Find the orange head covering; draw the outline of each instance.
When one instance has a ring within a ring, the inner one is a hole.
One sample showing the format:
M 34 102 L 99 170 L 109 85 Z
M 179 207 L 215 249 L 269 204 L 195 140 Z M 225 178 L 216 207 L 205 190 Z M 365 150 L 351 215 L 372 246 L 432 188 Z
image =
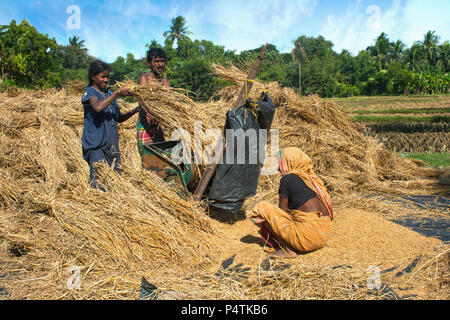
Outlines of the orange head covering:
M 311 158 L 298 148 L 290 147 L 279 151 L 279 165 L 282 175 L 295 174 L 299 176 L 305 183 L 308 187 L 314 191 L 330 212 L 331 217 L 333 217 L 333 211 L 330 197 L 322 179 L 316 175 L 313 169 L 313 164 Z

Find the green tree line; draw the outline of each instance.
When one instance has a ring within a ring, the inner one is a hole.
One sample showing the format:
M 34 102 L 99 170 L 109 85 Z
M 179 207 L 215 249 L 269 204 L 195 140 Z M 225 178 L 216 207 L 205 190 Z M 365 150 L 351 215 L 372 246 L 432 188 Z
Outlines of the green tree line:
M 386 33 L 382 33 L 374 40 L 374 44 L 361 51 L 355 56 L 345 49 L 338 53 L 333 50 L 333 43 L 322 36 L 315 37 L 299 36 L 293 43 L 291 52 L 283 53 L 270 43 L 257 78 L 266 81 L 276 81 L 284 86 L 294 88 L 301 94 L 317 94 L 323 97 L 343 97 L 363 95 L 393 95 L 449 93 L 449 73 L 450 46 L 449 41 L 441 42 L 435 31 L 428 31 L 424 36 L 423 40 L 417 41 L 409 48 L 399 40 L 391 41 Z M 24 19 L 19 25 L 13 20 L 10 24 L 0 26 L 0 82 L 2 89 L 11 86 L 30 88 L 58 87 L 67 80 L 76 80 L 87 81 L 87 71 L 90 63 L 97 58 L 90 55 L 83 40 L 75 36 L 69 39 L 69 45 L 60 45 L 48 36 L 40 33 Z M 162 47 L 168 55 L 167 74 L 173 86 L 186 89 L 195 94 L 198 99 L 207 99 L 227 82 L 214 75 L 211 69 L 212 62 L 228 65 L 233 64 L 241 68 L 247 68 L 256 58 L 261 48 L 257 48 L 237 53 L 207 40 L 191 40 L 185 17 L 179 16 L 172 20 L 168 30 L 164 34 L 165 40 L 162 45 L 155 40 L 146 45 L 147 49 L 154 47 Z M 123 57 L 119 57 L 111 63 L 112 71 L 111 82 L 120 81 L 128 78 L 136 81 L 144 73 L 148 71 L 145 57 L 137 58 L 130 53 Z

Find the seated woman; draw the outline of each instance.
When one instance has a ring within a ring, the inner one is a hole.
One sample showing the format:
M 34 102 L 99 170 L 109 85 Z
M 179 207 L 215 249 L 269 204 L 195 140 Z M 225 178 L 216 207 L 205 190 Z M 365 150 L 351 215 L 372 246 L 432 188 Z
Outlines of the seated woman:
M 283 176 L 280 182 L 279 195 L 279 208 L 265 201 L 260 202 L 254 207 L 251 217 L 252 221 L 261 228 L 261 234 L 273 256 L 287 258 L 296 256 L 298 252 L 308 252 L 316 250 L 324 246 L 330 236 L 333 213 L 330 197 L 323 182 L 314 172 L 311 159 L 298 148 L 287 148 L 279 152 L 279 168 Z

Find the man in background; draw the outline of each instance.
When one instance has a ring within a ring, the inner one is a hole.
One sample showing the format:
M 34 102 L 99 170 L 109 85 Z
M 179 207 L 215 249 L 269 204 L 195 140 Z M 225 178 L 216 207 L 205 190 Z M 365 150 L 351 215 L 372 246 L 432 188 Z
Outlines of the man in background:
M 145 143 L 160 142 L 165 141 L 164 133 L 162 126 L 153 119 L 145 112 L 143 108 L 140 108 L 137 124 L 137 139 L 138 149 L 142 160 L 145 150 L 143 146 Z M 170 87 L 170 83 L 164 75 L 167 59 L 166 53 L 161 48 L 151 48 L 147 54 L 147 63 L 151 71 L 141 76 L 138 83 L 144 85 L 154 82 L 159 83 L 164 86 Z

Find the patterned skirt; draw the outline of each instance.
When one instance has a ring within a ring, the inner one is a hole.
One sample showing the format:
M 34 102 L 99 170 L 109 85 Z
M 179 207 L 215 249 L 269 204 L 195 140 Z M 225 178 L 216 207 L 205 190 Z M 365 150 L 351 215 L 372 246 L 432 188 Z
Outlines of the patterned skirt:
M 142 124 L 138 118 L 137 123 L 137 144 L 140 155 L 142 156 L 147 152 L 144 146 L 145 143 L 160 142 L 165 141 L 163 132 L 162 131 L 157 124 L 152 124 L 147 131 Z

